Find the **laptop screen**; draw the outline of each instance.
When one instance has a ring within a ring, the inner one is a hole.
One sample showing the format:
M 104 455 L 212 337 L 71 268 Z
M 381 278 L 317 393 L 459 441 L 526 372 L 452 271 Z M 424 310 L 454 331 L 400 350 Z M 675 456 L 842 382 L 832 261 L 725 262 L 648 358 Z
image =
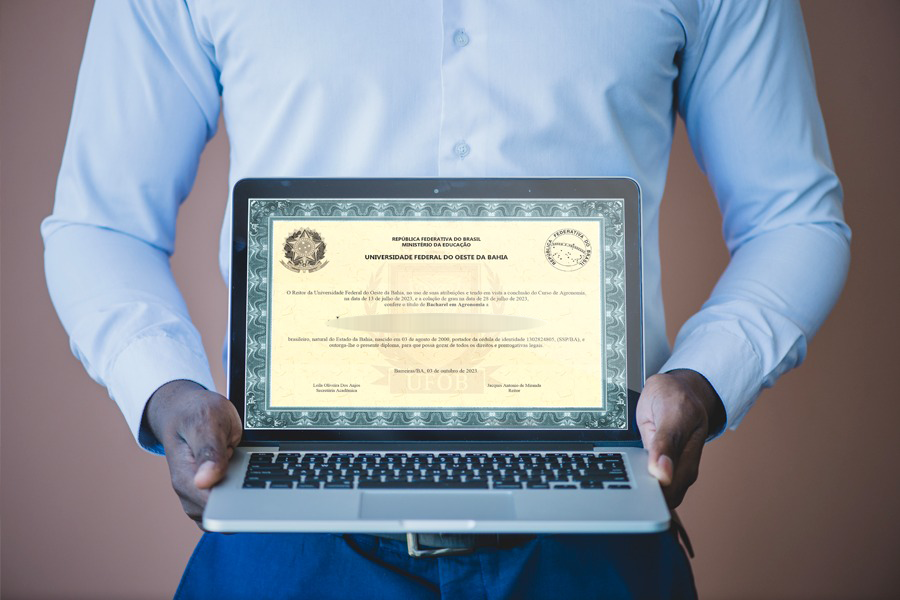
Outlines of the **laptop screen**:
M 247 197 L 245 216 L 246 245 L 240 269 L 244 280 L 242 415 L 246 432 L 373 431 L 536 431 L 627 431 L 629 427 L 625 198 L 483 198 L 385 197 L 363 198 L 305 197 Z

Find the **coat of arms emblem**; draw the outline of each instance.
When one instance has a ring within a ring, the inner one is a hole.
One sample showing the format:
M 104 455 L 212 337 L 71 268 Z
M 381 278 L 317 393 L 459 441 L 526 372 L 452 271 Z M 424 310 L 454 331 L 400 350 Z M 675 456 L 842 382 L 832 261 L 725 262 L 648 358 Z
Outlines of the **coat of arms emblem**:
M 284 245 L 284 256 L 286 260 L 282 260 L 281 264 L 293 272 L 314 272 L 326 266 L 329 262 L 324 260 L 326 245 L 321 235 L 315 230 L 308 228 L 304 228 L 294 232 L 286 238 Z

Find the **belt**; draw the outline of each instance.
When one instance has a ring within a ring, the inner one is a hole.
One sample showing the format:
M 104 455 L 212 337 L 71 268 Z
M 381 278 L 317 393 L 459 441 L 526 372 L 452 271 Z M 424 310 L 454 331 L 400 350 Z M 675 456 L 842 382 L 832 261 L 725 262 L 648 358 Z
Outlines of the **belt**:
M 408 553 L 411 557 L 420 558 L 448 556 L 470 554 L 481 548 L 507 549 L 524 544 L 536 538 L 535 534 L 446 534 L 416 533 L 398 534 L 384 533 L 375 536 L 400 541 L 406 541 Z
M 375 535 L 375 537 L 400 541 L 406 541 L 409 556 L 417 558 L 435 557 L 470 554 L 481 548 L 489 548 L 506 549 L 518 546 L 537 538 L 536 534 L 437 534 L 429 533 L 419 534 L 415 533 L 399 534 L 385 533 Z M 694 558 L 694 551 L 686 530 L 674 508 L 671 512 L 671 529 L 674 533 L 690 558 Z

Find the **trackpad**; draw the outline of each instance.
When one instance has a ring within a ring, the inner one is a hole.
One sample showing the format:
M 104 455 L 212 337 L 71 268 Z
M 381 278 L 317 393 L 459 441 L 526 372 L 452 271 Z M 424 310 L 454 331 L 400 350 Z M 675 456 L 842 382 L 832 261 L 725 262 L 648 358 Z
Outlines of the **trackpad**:
M 469 520 L 492 520 L 513 519 L 515 515 L 512 495 L 505 492 L 488 493 L 470 492 L 414 493 L 378 491 L 363 493 L 360 517 L 366 519 L 378 519 L 402 520 L 417 519 L 446 520 L 462 519 Z

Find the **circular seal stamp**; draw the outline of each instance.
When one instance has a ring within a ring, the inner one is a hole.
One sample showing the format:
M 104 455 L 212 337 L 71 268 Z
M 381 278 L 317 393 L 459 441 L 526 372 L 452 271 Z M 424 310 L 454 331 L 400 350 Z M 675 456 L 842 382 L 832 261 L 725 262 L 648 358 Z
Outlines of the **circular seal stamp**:
M 321 235 L 315 230 L 308 228 L 304 228 L 294 232 L 286 238 L 283 246 L 285 260 L 280 261 L 282 265 L 293 272 L 314 272 L 326 266 L 329 262 L 324 260 L 326 245 Z
M 592 254 L 592 247 L 589 239 L 581 232 L 575 229 L 565 228 L 557 231 L 550 235 L 544 246 L 544 253 L 547 260 L 553 267 L 563 271 L 574 271 L 579 269 L 589 262 Z

